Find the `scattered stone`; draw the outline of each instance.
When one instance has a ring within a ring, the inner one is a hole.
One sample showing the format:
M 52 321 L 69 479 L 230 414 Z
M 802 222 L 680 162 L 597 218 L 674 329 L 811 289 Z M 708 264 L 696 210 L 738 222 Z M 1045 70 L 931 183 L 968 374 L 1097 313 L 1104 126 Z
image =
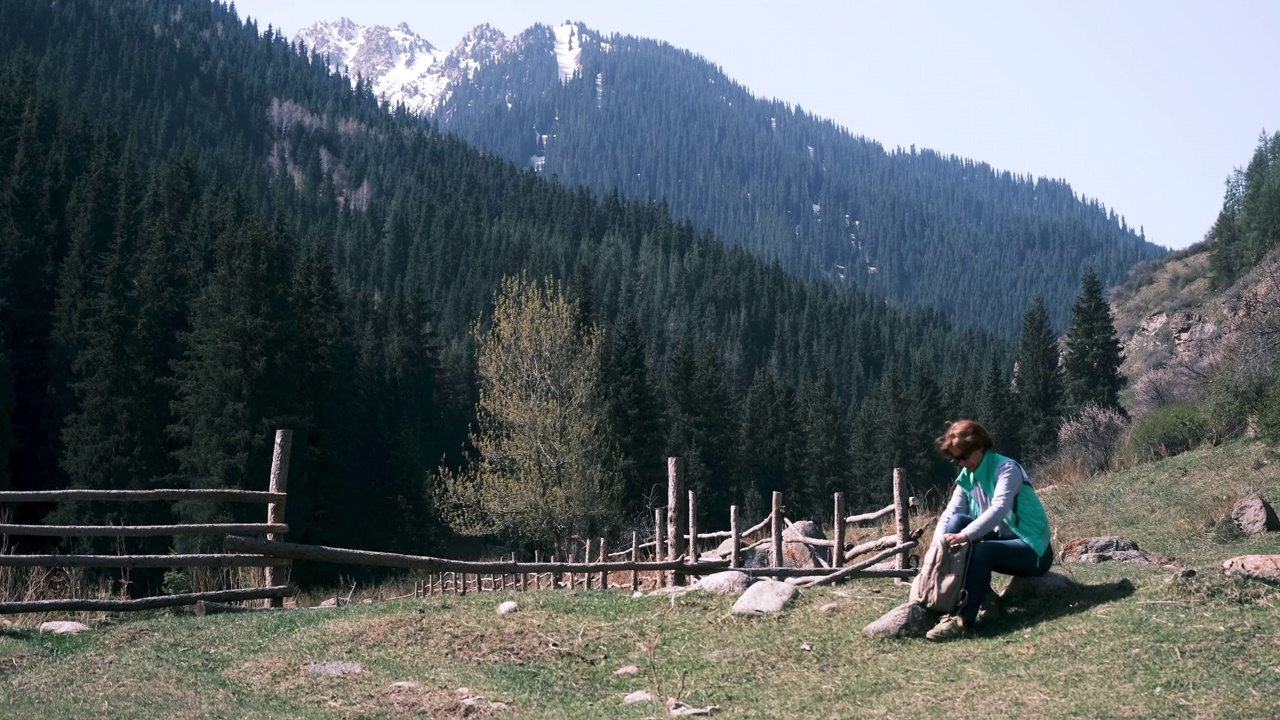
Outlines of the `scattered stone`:
M 518 611 L 518 604 L 514 601 L 505 601 L 498 606 L 497 610 L 497 614 L 501 616 L 511 614 Z
M 616 676 L 629 676 L 638 674 L 639 668 L 634 665 L 628 665 L 615 670 L 613 674 Z
M 1280 519 L 1271 505 L 1259 493 L 1253 493 L 1237 502 L 1232 511 L 1232 521 L 1236 528 L 1246 535 L 1251 535 L 1280 530 Z
M 695 589 L 718 595 L 741 595 L 752 583 L 752 579 L 742 571 L 730 570 L 701 577 L 694 586 Z
M 399 681 L 392 684 L 391 688 L 406 690 L 413 690 L 418 689 L 422 686 L 419 683 L 411 681 Z
M 0 631 L 9 630 L 13 628 L 13 622 L 5 618 L 0 618 Z
M 839 604 L 835 603 L 827 603 L 818 608 L 818 612 L 821 614 L 827 614 L 837 609 Z
M 1236 575 L 1261 580 L 1272 583 L 1280 583 L 1280 555 L 1245 555 L 1226 560 L 1223 564 L 1224 572 L 1229 575 Z
M 631 597 L 634 599 L 638 598 L 645 597 L 645 593 L 641 591 L 637 590 L 632 593 Z
M 923 637 L 936 623 L 939 615 L 930 611 L 918 604 L 905 603 L 890 610 L 881 617 L 864 627 L 864 633 L 873 638 L 918 637 Z
M 307 673 L 337 676 L 353 675 L 362 673 L 362 666 L 358 663 L 343 661 L 310 661 L 302 665 L 302 670 Z
M 700 708 L 694 707 L 674 698 L 668 698 L 667 707 L 669 715 L 673 717 L 690 716 L 707 716 L 711 715 L 713 711 L 719 709 L 719 705 L 713 705 Z
M 750 586 L 747 590 L 734 604 L 730 611 L 733 616 L 758 616 L 781 612 L 785 605 L 798 594 L 798 590 L 793 586 L 786 583 L 772 580 L 762 580 Z
M 83 623 L 71 621 L 50 621 L 42 624 L 39 629 L 40 633 L 63 634 L 76 634 L 90 629 Z
M 812 646 L 806 642 L 801 644 L 800 649 L 806 652 L 812 652 Z
M 1000 602 L 1012 604 L 1029 600 L 1041 600 L 1076 591 L 1079 587 L 1077 583 L 1070 578 L 1050 570 L 1042 576 L 1014 576 L 999 597 Z
M 650 693 L 644 690 L 639 690 L 628 694 L 623 699 L 623 704 L 628 705 L 643 702 L 653 701 L 653 697 Z
M 345 606 L 350 602 L 344 598 L 328 598 L 320 603 L 317 607 L 325 608 Z
M 373 599 L 369 598 L 365 598 L 361 600 L 362 604 L 370 605 L 374 603 Z
M 1060 554 L 1060 560 L 1064 563 L 1080 562 L 1085 563 L 1096 563 L 1109 561 L 1151 564 L 1152 560 L 1148 554 L 1140 549 L 1134 541 L 1120 536 L 1102 536 L 1089 538 L 1076 538 L 1066 543 Z

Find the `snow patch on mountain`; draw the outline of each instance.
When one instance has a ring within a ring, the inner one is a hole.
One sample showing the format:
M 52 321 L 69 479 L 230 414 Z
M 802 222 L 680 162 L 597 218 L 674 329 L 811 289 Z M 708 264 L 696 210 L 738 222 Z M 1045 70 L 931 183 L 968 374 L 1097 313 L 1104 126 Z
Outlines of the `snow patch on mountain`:
M 559 73 L 559 79 L 561 83 L 567 83 L 572 80 L 574 76 L 582 72 L 581 56 L 582 52 L 582 43 L 577 26 L 570 24 L 565 24 L 554 28 L 555 40 L 555 52 Z

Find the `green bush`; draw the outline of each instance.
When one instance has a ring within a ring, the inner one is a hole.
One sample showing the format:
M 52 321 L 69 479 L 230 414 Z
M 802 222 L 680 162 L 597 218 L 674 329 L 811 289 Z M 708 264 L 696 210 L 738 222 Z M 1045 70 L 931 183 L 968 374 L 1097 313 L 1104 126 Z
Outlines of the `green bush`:
M 1155 460 L 1176 455 L 1201 445 L 1210 435 L 1210 424 L 1201 412 L 1187 405 L 1172 405 L 1155 410 L 1134 422 L 1129 435 L 1127 449 L 1130 455 L 1140 462 Z
M 1264 399 L 1257 418 L 1258 429 L 1261 436 L 1274 442 L 1280 441 L 1280 383 L 1271 388 Z

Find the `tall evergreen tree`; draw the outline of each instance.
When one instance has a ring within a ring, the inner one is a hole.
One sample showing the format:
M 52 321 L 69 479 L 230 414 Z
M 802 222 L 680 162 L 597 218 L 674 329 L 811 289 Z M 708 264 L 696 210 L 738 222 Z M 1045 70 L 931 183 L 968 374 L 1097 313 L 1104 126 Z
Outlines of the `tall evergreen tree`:
M 1047 457 L 1055 448 L 1058 428 L 1061 419 L 1062 383 L 1058 345 L 1049 321 L 1046 305 L 1042 297 L 1037 296 L 1030 304 L 1024 316 L 1016 355 L 1014 383 L 1018 411 L 1022 424 L 1021 442 L 1024 462 L 1033 462 Z
M 798 511 L 811 504 L 811 499 L 797 495 L 794 479 L 798 456 L 796 438 L 796 413 L 793 392 L 776 378 L 771 368 L 759 371 L 747 395 L 742 414 L 739 453 L 741 466 L 738 472 L 747 517 L 756 517 L 769 509 L 773 492 L 782 492 L 790 509 Z
M 252 221 L 231 226 L 217 237 L 212 275 L 194 303 L 191 330 L 183 335 L 184 355 L 175 365 L 176 396 L 170 433 L 180 445 L 174 454 L 180 469 L 192 487 L 262 489 L 268 476 L 274 433 L 296 398 L 286 397 L 289 386 L 285 336 L 292 324 L 287 304 L 288 264 L 280 236 L 260 222 Z M 182 503 L 178 510 L 183 521 L 229 521 L 236 517 L 230 505 L 221 503 Z
M 1080 294 L 1073 307 L 1071 325 L 1067 337 L 1063 362 L 1066 405 L 1070 412 L 1075 412 L 1089 404 L 1120 410 L 1119 393 L 1127 381 L 1120 372 L 1123 357 L 1110 308 L 1103 296 L 1103 288 L 1095 272 L 1090 268 L 1082 276 Z
M 823 367 L 819 372 L 816 380 L 803 391 L 798 423 L 801 428 L 799 479 L 793 486 L 797 500 L 794 506 L 808 517 L 818 517 L 828 509 L 827 502 L 833 492 L 847 492 L 845 488 L 850 469 L 845 424 L 829 369 Z
M 620 323 L 609 330 L 602 358 L 602 393 L 607 415 L 607 425 L 618 473 L 621 479 L 624 507 L 630 515 L 646 518 L 649 507 L 664 506 L 665 460 L 663 453 L 662 418 L 658 399 L 651 384 L 638 324 L 634 315 L 629 313 Z
M 17 445 L 13 429 L 13 385 L 9 369 L 8 352 L 0 335 L 0 489 L 7 490 L 12 489 L 12 454 Z

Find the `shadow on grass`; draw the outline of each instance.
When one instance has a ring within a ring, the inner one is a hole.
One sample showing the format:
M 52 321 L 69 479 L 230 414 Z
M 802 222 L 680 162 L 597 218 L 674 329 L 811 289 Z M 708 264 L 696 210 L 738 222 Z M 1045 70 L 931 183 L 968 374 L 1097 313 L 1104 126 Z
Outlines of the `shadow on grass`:
M 1072 588 L 1052 594 L 999 600 L 1001 611 L 994 617 L 984 618 L 976 628 L 979 635 L 993 637 L 1018 632 L 1031 626 L 1087 611 L 1097 606 L 1131 596 L 1135 591 L 1134 585 L 1127 578 L 1116 582 L 1095 584 L 1075 584 Z

